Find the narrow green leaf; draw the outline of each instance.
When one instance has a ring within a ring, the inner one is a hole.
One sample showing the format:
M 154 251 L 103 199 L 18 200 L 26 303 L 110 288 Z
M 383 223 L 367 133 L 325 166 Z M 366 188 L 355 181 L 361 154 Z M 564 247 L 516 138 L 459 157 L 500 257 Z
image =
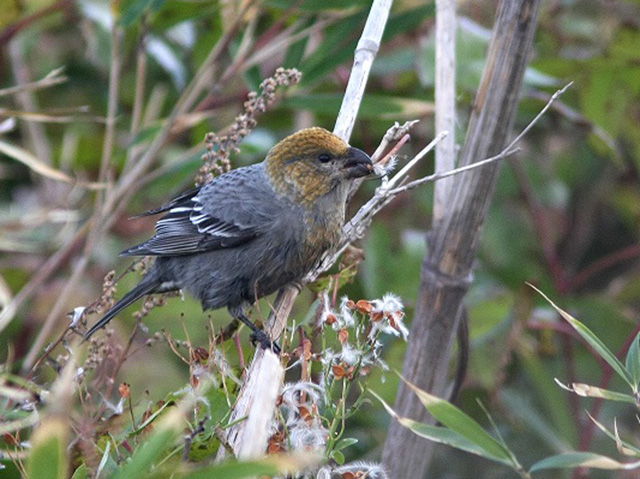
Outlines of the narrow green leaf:
M 419 399 L 428 411 L 441 423 L 459 434 L 471 442 L 475 444 L 491 455 L 495 457 L 510 461 L 512 454 L 506 448 L 506 447 L 489 434 L 473 419 L 454 405 L 445 400 L 430 394 L 418 388 L 410 382 L 403 378 L 406 384 L 415 392 Z
M 68 476 L 68 462 L 66 453 L 68 438 L 68 425 L 64 423 L 61 419 L 49 418 L 44 421 L 36 430 L 32 439 L 32 447 L 27 465 L 27 477 L 31 478 L 46 479 L 66 479 Z
M 158 462 L 168 449 L 174 446 L 176 438 L 180 435 L 185 425 L 181 412 L 177 410 L 174 410 L 169 412 L 165 418 L 161 421 L 150 435 L 147 441 L 139 446 L 128 461 L 118 472 L 113 479 L 143 478 L 151 470 L 152 466 Z
M 330 455 L 331 459 L 333 459 L 338 465 L 342 465 L 344 464 L 346 459 L 344 455 L 341 451 L 337 450 L 333 450 Z
M 384 44 L 397 35 L 414 29 L 423 24 L 426 20 L 435 16 L 435 3 L 424 5 L 423 3 L 416 7 L 397 14 L 392 14 L 389 19 L 382 38 L 382 43 Z
M 365 12 L 359 12 L 342 19 L 334 24 L 324 29 L 323 36 L 322 48 L 303 59 L 299 68 L 304 72 L 300 85 L 303 86 L 309 86 L 314 84 L 318 81 L 323 80 L 340 65 L 352 59 L 359 33 L 365 20 L 366 16 Z
M 153 413 L 135 429 L 130 433 L 133 435 L 137 435 L 145 430 L 149 425 L 155 421 L 165 408 L 175 405 L 175 400 L 170 400 L 164 402 L 158 409 L 158 410 Z
M 348 447 L 357 443 L 358 443 L 358 439 L 354 438 L 344 438 L 340 440 L 339 440 L 335 447 L 335 450 L 342 450 Z
M 320 458 L 311 452 L 306 454 L 292 455 L 274 455 L 261 460 L 249 461 L 229 461 L 208 466 L 189 471 L 180 475 L 181 479 L 210 479 L 214 478 L 235 479 L 241 479 L 249 477 L 253 477 L 272 476 L 290 474 L 296 471 L 302 470 L 316 464 Z
M 418 99 L 370 94 L 363 98 L 359 112 L 359 118 L 375 120 L 406 119 L 411 119 L 431 114 L 434 110 L 434 103 Z M 284 105 L 298 109 L 307 109 L 319 114 L 336 115 L 340 108 L 343 96 L 339 94 L 308 94 L 303 96 L 290 96 L 283 101 Z
M 285 68 L 298 68 L 304 56 L 307 46 L 309 38 L 306 37 L 301 40 L 289 46 L 285 55 L 282 65 Z M 300 28 L 305 28 L 310 26 L 313 22 L 313 18 L 311 18 L 303 24 Z
M 527 380 L 536 392 L 536 396 L 540 399 L 541 411 L 541 415 L 552 424 L 556 436 L 562 436 L 569 444 L 575 444 L 578 439 L 578 431 L 571 413 L 570 396 L 556 386 L 549 376 L 548 367 L 543 364 L 543 359 L 539 353 L 520 348 L 519 355 L 527 375 Z M 560 453 L 569 451 L 573 447 L 566 447 L 553 452 Z M 532 400 L 530 393 L 527 400 Z
M 628 351 L 625 362 L 626 368 L 629 372 L 633 381 L 635 386 L 633 388 L 634 393 L 637 392 L 637 388 L 640 381 L 640 332 L 634 339 Z
M 634 397 L 630 395 L 613 391 L 582 383 L 573 383 L 569 386 L 563 384 L 556 380 L 556 381 L 561 387 L 578 395 L 584 397 L 601 398 L 621 402 L 631 403 L 635 405 L 636 401 Z
M 529 472 L 534 472 L 546 469 L 560 469 L 583 467 L 608 470 L 628 470 L 640 467 L 640 461 L 629 463 L 622 463 L 605 456 L 589 452 L 572 452 L 549 457 L 537 462 L 531 467 Z
M 120 16 L 119 22 L 125 28 L 131 25 L 140 19 L 144 12 L 148 10 L 152 12 L 159 10 L 165 2 L 167 0 L 136 0 L 129 3 L 123 10 Z
M 367 0 L 350 0 L 348 3 L 343 0 L 325 0 L 321 1 L 313 0 L 304 0 L 300 1 L 296 0 L 269 0 L 266 4 L 271 7 L 283 9 L 289 9 L 294 7 L 301 10 L 308 11 L 332 10 L 361 8 L 368 7 L 371 3 Z
M 411 419 L 400 416 L 374 391 L 370 391 L 382 404 L 386 411 L 401 424 L 406 427 L 419 436 L 432 440 L 439 443 L 446 444 L 451 446 L 494 461 L 513 466 L 509 453 L 498 443 L 499 448 L 494 448 L 488 449 L 469 439 L 463 435 L 456 431 L 445 427 L 439 427 L 420 423 Z M 493 451 L 498 449 L 497 454 Z
M 266 464 L 256 461 L 239 462 L 233 461 L 206 467 L 183 475 L 183 479 L 207 479 L 214 478 L 237 479 L 260 476 L 272 476 L 278 474 L 277 468 L 272 464 Z
M 453 447 L 506 465 L 513 466 L 511 460 L 503 457 L 494 455 L 451 429 L 424 424 L 404 417 L 397 417 L 399 423 L 408 428 L 417 435 L 436 442 L 449 445 Z
M 522 423 L 525 427 L 536 435 L 555 453 L 560 453 L 568 451 L 572 449 L 571 442 L 566 439 L 573 431 L 566 431 L 552 424 L 552 419 L 533 405 L 533 400 L 528 393 L 529 392 L 506 388 L 500 392 L 501 402 L 508 410 L 511 416 L 517 419 L 518 423 Z
M 82 463 L 74 472 L 72 476 L 71 475 L 71 479 L 91 479 L 91 473 L 86 465 L 87 464 Z
M 614 441 L 619 452 L 627 456 L 632 456 L 640 459 L 640 449 L 633 445 L 627 442 L 622 440 L 618 433 L 617 426 L 614 422 L 614 432 L 609 431 L 607 428 L 588 413 L 589 418 L 595 423 L 597 427 Z
M 528 285 L 531 287 L 547 300 L 551 305 L 578 333 L 596 352 L 600 356 L 608 363 L 617 374 L 635 390 L 636 386 L 630 373 L 620 361 L 593 332 L 582 323 L 572 316 L 560 308 L 547 297 L 544 293 L 534 286 L 530 284 Z

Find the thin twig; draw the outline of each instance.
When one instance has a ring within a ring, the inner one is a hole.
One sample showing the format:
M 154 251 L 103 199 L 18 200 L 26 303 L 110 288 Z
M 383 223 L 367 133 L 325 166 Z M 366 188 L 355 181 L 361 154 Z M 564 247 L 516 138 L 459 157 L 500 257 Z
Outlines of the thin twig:
M 440 141 L 446 137 L 449 133 L 448 131 L 444 131 L 440 133 L 424 148 L 412 159 L 397 173 L 394 176 L 391 180 L 387 183 L 386 188 L 390 190 L 394 186 L 407 175 L 410 170 L 423 158 L 433 149 L 435 148 Z
M 456 169 L 441 173 L 436 173 L 411 182 L 389 191 L 389 194 L 394 195 L 410 190 L 429 182 L 433 182 L 481 167 L 503 159 L 520 151 L 520 148 L 514 148 L 510 150 L 506 150 L 495 156 Z
M 145 14 L 142 21 L 142 25 L 137 47 L 136 78 L 134 102 L 131 121 L 130 132 L 130 138 L 133 140 L 138 133 L 141 125 L 147 68 L 146 38 L 148 26 L 148 18 Z M 143 145 L 133 145 L 128 149 L 123 170 L 126 172 L 130 166 L 135 160 L 144 147 Z
M 94 246 L 104 230 L 104 216 L 103 201 L 105 197 L 102 190 L 98 190 L 95 201 L 93 214 L 89 222 L 92 226 L 90 230 L 83 250 L 83 254 L 75 264 L 71 275 L 46 318 L 26 356 L 22 368 L 24 372 L 31 369 L 40 351 L 54 327 L 56 322 L 63 313 L 68 301 L 85 271 L 88 265 Z M 99 182 L 104 182 L 107 176 L 108 168 L 112 153 L 115 134 L 116 110 L 117 110 L 121 60 L 120 43 L 122 36 L 122 28 L 115 23 L 112 32 L 112 43 L 111 66 L 109 82 L 109 94 L 106 119 L 106 128 L 99 174 Z
M 371 156 L 372 160 L 375 164 L 392 142 L 397 141 L 409 133 L 413 126 L 420 122 L 418 119 L 405 122 L 402 126 L 397 122 L 386 132 L 380 144 Z
M 108 100 L 106 120 L 106 128 L 99 173 L 99 182 L 104 182 L 106 178 L 108 168 L 112 155 L 115 132 L 116 120 L 116 114 L 118 102 L 118 94 L 120 79 L 121 58 L 120 45 L 122 37 L 122 29 L 118 25 L 114 24 L 112 31 L 111 57 L 110 72 L 108 91 Z
M 391 191 L 390 194 L 395 194 L 415 188 L 425 183 L 435 181 L 471 170 L 503 159 L 519 151 L 515 146 L 530 130 L 546 112 L 554 101 L 566 91 L 569 87 L 573 85 L 573 82 L 570 82 L 561 89 L 555 92 L 546 104 L 534 118 L 516 137 L 502 152 L 497 155 L 466 166 L 439 174 L 437 173 L 412 182 Z
M 28 301 L 53 272 L 57 271 L 73 250 L 77 248 L 83 238 L 87 233 L 89 229 L 89 225 L 87 222 L 83 227 L 74 234 L 74 236 L 37 268 L 37 272 L 20 290 L 4 308 L 0 313 L 0 331 L 1 333 L 14 317 L 16 311 L 21 307 L 24 302 Z
M 0 89 L 0 96 L 11 95 L 25 91 L 32 91 L 47 88 L 66 82 L 68 78 L 62 74 L 65 68 L 61 67 L 51 71 L 46 76 L 39 80 L 10 87 L 4 89 Z

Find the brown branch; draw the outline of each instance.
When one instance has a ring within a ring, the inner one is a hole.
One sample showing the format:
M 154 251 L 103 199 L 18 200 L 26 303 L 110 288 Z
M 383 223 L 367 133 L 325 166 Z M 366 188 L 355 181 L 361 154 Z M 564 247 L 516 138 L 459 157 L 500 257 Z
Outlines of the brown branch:
M 29 27 L 39 20 L 48 16 L 59 12 L 70 11 L 74 7 L 76 2 L 73 0 L 60 0 L 53 4 L 20 19 L 0 31 L 0 45 L 5 45 L 17 34 L 21 31 Z
M 499 170 L 497 162 L 458 176 L 443 217 L 429 236 L 429 248 L 422 265 L 420 289 L 402 374 L 418 387 L 441 397 L 445 395 L 449 359 L 456 333 L 460 307 L 471 282 L 472 269 L 479 243 L 479 235 L 489 208 Z M 474 106 L 459 164 L 465 166 L 505 150 L 507 136 L 514 124 L 523 76 L 531 50 L 540 0 L 502 0 L 499 5 L 485 68 Z M 433 449 L 433 443 L 420 439 L 394 420 L 388 434 L 383 454 L 383 461 L 392 477 L 425 477 Z M 394 409 L 399 415 L 426 423 L 431 419 L 423 406 L 404 382 L 399 388 Z

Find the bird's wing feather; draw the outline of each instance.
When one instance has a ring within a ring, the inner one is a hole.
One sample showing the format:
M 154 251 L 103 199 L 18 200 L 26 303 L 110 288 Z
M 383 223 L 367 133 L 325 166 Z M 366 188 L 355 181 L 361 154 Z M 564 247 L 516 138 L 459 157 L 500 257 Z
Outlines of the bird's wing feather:
M 134 216 L 131 218 L 136 218 L 155 215 L 161 213 L 165 212 L 190 199 L 197 195 L 202 187 L 195 187 L 183 193 L 172 200 L 168 203 L 161 206 L 157 208 L 149 210 Z
M 262 164 L 235 170 L 219 177 L 202 187 L 183 194 L 166 205 L 150 213 L 167 211 L 168 213 L 157 222 L 155 235 L 147 241 L 120 254 L 127 256 L 149 255 L 156 256 L 175 256 L 192 254 L 239 246 L 257 238 L 267 223 L 277 216 L 280 202 L 267 181 Z

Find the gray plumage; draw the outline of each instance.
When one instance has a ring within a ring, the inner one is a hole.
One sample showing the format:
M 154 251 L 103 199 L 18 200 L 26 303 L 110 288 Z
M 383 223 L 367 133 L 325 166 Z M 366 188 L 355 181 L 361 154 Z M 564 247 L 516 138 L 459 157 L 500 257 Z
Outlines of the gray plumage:
M 105 325 L 123 309 L 144 295 L 182 289 L 200 300 L 205 310 L 226 306 L 234 317 L 248 324 L 255 334 L 260 333 L 244 314 L 244 306 L 299 279 L 319 262 L 323 254 L 338 241 L 344 217 L 348 180 L 368 174 L 371 170 L 371 160 L 361 151 L 350 147 L 332 134 L 319 128 L 311 128 L 288 137 L 271 150 L 264 162 L 251 166 L 233 170 L 216 178 L 208 184 L 184 193 L 166 205 L 144 214 L 167 213 L 157 222 L 155 235 L 147 241 L 122 252 L 126 256 L 155 256 L 156 260 L 138 286 L 128 293 L 96 324 L 86 334 L 85 339 Z M 259 337 L 260 342 L 265 346 L 265 337 Z

